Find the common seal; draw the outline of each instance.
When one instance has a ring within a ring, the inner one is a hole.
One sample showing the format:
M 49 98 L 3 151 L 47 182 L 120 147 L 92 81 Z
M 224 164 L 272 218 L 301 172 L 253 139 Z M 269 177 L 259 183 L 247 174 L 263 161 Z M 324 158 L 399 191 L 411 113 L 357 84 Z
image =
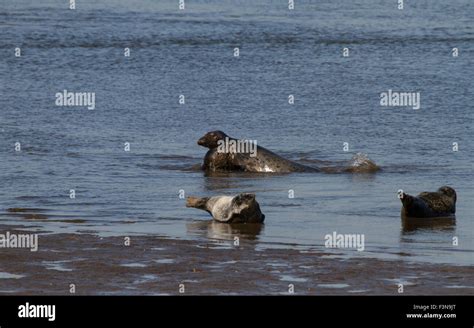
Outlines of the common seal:
M 221 131 L 213 131 L 207 133 L 197 141 L 198 145 L 209 148 L 204 158 L 202 169 L 206 171 L 237 171 L 252 172 L 275 173 L 304 172 L 318 172 L 319 169 L 312 167 L 303 165 L 286 159 L 260 146 L 256 146 L 255 156 L 249 153 L 231 151 L 225 152 L 220 151 L 218 147 L 225 141 L 232 142 L 251 142 L 237 139 L 230 137 Z
M 401 211 L 402 217 L 424 218 L 441 217 L 454 217 L 455 213 L 455 208 L 457 197 L 455 190 L 448 186 L 442 186 L 435 192 L 423 192 L 415 197 L 405 193 L 402 191 L 398 193 L 403 206 Z
M 216 221 L 228 223 L 263 223 L 265 216 L 261 211 L 258 202 L 256 201 L 255 194 L 246 193 L 242 193 L 234 196 L 219 196 L 199 198 L 199 197 L 187 197 L 186 207 L 192 207 L 204 210 L 210 213 Z

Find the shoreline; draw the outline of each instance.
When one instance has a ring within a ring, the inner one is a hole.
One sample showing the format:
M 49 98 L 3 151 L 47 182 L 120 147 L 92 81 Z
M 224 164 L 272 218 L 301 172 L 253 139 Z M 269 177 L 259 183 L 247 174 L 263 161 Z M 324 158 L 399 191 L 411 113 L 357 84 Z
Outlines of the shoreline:
M 0 248 L 0 295 L 71 295 L 70 289 L 73 283 L 77 295 L 290 295 L 292 288 L 297 295 L 474 295 L 474 267 L 443 264 L 412 263 L 400 260 L 384 260 L 369 258 L 353 258 L 348 259 L 332 258 L 324 252 L 293 249 L 258 249 L 255 241 L 242 239 L 237 247 L 224 247 L 214 240 L 202 241 L 171 239 L 160 236 L 131 236 L 128 241 L 123 237 L 102 237 L 92 234 L 50 234 L 40 233 L 38 251 L 34 252 L 24 248 Z M 8 226 L 2 225 L 0 231 L 20 234 L 37 233 L 19 226 Z M 403 283 L 403 293 L 399 293 L 399 283 Z

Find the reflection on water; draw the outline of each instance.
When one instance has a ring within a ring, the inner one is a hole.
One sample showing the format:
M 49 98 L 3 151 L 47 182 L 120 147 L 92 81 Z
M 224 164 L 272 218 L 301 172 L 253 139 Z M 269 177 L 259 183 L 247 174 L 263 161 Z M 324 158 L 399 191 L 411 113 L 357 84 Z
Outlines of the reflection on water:
M 220 179 L 215 177 L 211 177 L 205 176 L 204 181 L 204 188 L 209 191 L 223 190 L 228 189 L 237 188 L 241 185 L 241 181 L 236 180 L 232 179 Z
M 348 178 L 353 182 L 371 182 L 376 180 L 377 175 L 373 173 L 351 173 L 353 174 L 348 174 Z
M 264 228 L 264 224 L 234 224 L 222 223 L 211 220 L 209 221 L 204 221 L 194 222 L 186 224 L 187 231 L 189 234 L 193 234 L 200 235 L 206 238 L 213 239 L 233 240 L 237 236 L 242 239 L 251 240 L 258 240 L 258 237 Z
M 456 225 L 456 221 L 455 217 L 448 217 L 426 218 L 420 218 L 408 217 L 404 215 L 401 215 L 402 227 L 402 233 L 407 233 L 419 230 L 440 230 L 453 231 Z
M 204 176 L 204 185 L 205 189 L 209 191 L 213 191 L 227 189 L 237 189 L 245 187 L 246 185 L 251 186 L 254 184 L 255 180 L 261 180 L 268 179 L 272 178 L 272 175 L 261 173 L 230 172 L 203 172 Z

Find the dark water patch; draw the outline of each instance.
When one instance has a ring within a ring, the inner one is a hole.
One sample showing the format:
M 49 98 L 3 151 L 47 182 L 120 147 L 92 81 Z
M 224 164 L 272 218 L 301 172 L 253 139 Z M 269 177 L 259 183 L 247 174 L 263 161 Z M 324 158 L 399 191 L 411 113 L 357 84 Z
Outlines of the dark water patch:
M 72 36 L 67 39 L 45 33 L 38 33 L 26 36 L 24 41 L 28 43 L 29 48 L 46 49 L 67 49 L 71 48 L 90 49 L 123 48 L 124 42 L 132 49 L 180 47 L 227 47 L 231 48 L 237 44 L 241 45 L 265 47 L 297 46 L 310 45 L 314 46 L 323 45 L 329 46 L 338 45 L 358 45 L 410 47 L 422 45 L 431 46 L 449 43 L 469 43 L 474 42 L 474 37 L 470 36 L 434 37 L 429 35 L 417 37 L 397 36 L 383 34 L 362 38 L 352 35 L 346 38 L 338 36 L 325 36 L 323 32 L 316 32 L 312 30 L 305 31 L 304 37 L 294 34 L 285 34 L 281 32 L 267 33 L 256 29 L 239 34 L 230 32 L 225 35 L 218 37 L 210 33 L 199 35 L 195 34 L 189 37 L 171 37 L 159 34 L 145 35 L 135 34 L 131 36 L 124 36 L 120 37 L 112 33 L 95 35 L 92 39 Z M 167 24 L 185 25 L 191 29 L 200 27 L 198 22 L 178 20 L 174 22 L 167 20 Z M 329 30 L 327 34 L 333 35 L 336 33 Z M 80 23 L 75 16 L 75 24 Z M 244 27 L 244 23 L 236 28 Z M 223 22 L 223 26 L 229 22 Z M 69 28 L 63 31 L 69 32 Z M 166 23 L 162 21 L 160 25 Z
M 111 204 L 107 202 L 101 202 L 97 201 L 95 202 L 77 201 L 77 197 L 72 204 L 72 205 L 77 206 L 107 206 Z M 85 193 L 87 191 L 81 191 Z M 60 196 L 63 198 L 64 198 L 64 196 Z
M 449 165 L 441 164 L 436 164 L 426 163 L 418 165 L 412 164 L 387 164 L 383 165 L 382 170 L 385 173 L 408 173 L 425 172 L 429 172 L 436 171 L 442 169 L 450 169 Z
M 137 167 L 144 169 L 164 170 L 177 171 L 201 171 L 201 160 L 203 159 L 189 156 L 173 155 L 153 155 L 151 156 L 139 156 L 138 160 L 145 160 L 149 163 L 138 163 Z M 153 161 L 153 163 L 150 162 Z
M 185 161 L 194 160 L 199 160 L 199 158 L 190 156 L 180 155 L 157 155 L 156 157 L 157 159 L 170 160 L 181 160 Z M 155 159 L 155 156 L 154 157 Z
M 48 220 L 49 217 L 45 215 L 41 214 L 33 214 L 29 213 L 31 214 L 21 214 L 21 217 L 27 220 Z
M 272 172 L 269 173 L 263 172 L 219 172 L 206 171 L 205 173 L 204 171 L 204 176 L 212 178 L 227 177 L 227 178 L 260 179 L 265 179 L 270 177 L 281 176 L 285 176 L 291 174 L 289 173 L 279 173 L 281 172 L 276 173 Z
M 414 218 L 402 216 L 402 230 L 404 233 L 416 231 L 421 230 L 426 230 L 430 231 L 437 230 L 444 231 L 442 230 L 449 231 L 454 231 L 456 226 L 456 217 L 449 217 L 427 218 Z
M 35 208 L 22 208 L 19 207 L 15 208 L 8 208 L 6 211 L 10 213 L 22 213 L 35 212 L 39 212 L 39 213 L 48 211 L 47 209 Z
M 182 165 L 156 165 L 156 168 L 162 170 L 176 171 L 191 172 L 197 172 L 202 171 L 201 169 L 201 165 L 199 164 L 198 164 L 191 166 L 184 164 Z M 141 167 L 143 168 L 147 168 L 142 165 Z
M 72 158 L 79 158 L 83 155 L 81 153 L 75 152 L 69 152 L 65 153 L 65 156 Z
M 286 204 L 280 203 L 269 203 L 264 205 L 271 207 L 279 207 L 283 208 L 292 207 L 299 207 L 303 206 L 302 204 L 290 203 Z
M 339 45 L 362 45 L 366 44 L 373 45 L 387 45 L 389 46 L 397 44 L 403 46 L 426 45 L 424 44 L 431 45 L 441 43 L 472 42 L 474 41 L 474 37 L 432 37 L 428 36 L 420 37 L 413 37 L 399 36 L 401 37 L 379 35 L 381 36 L 373 38 L 351 39 L 339 39 L 323 38 L 314 40 L 314 44 Z
M 313 158 L 300 157 L 297 161 L 303 164 L 314 164 L 316 165 L 314 166 L 335 164 L 335 162 L 334 161 L 326 160 L 313 159 Z M 345 162 L 341 161 L 337 164 L 341 165 Z
M 56 198 L 60 198 L 65 196 L 59 196 L 51 195 L 48 197 L 40 196 L 28 195 L 24 195 L 22 196 L 18 196 L 13 199 L 21 201 L 42 202 L 40 203 L 44 204 L 51 204 L 55 201 L 53 201 L 49 199 Z
M 59 222 L 64 223 L 77 224 L 81 224 L 89 222 L 87 221 L 89 220 L 81 219 L 70 219 L 52 220 L 51 219 L 47 221 L 50 222 Z
M 413 255 L 405 252 L 395 252 L 394 254 L 401 256 L 408 257 Z
M 98 233 L 98 231 L 96 230 L 89 229 L 91 230 L 85 229 L 78 229 L 77 232 L 79 234 L 84 234 L 97 235 Z

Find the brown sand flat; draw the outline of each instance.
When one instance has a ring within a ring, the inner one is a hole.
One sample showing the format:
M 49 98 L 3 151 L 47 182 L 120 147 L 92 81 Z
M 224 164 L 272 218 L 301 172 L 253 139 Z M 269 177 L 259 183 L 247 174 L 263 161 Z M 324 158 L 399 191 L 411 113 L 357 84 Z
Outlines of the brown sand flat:
M 75 284 L 76 294 L 99 295 L 105 294 L 142 295 L 179 294 L 179 285 L 184 283 L 184 294 L 190 295 L 203 294 L 273 295 L 288 294 L 290 284 L 294 285 L 294 294 L 325 295 L 341 294 L 356 295 L 398 295 L 398 282 L 404 282 L 404 295 L 445 295 L 474 294 L 474 267 L 412 263 L 400 260 L 386 261 L 374 259 L 345 259 L 331 258 L 320 252 L 280 249 L 258 250 L 256 241 L 242 240 L 238 247 L 234 247 L 231 241 L 213 241 L 203 242 L 169 239 L 151 236 L 131 236 L 131 246 L 124 246 L 124 237 L 102 237 L 92 234 L 39 234 L 39 251 L 33 252 L 27 249 L 0 248 L 0 294 L 26 294 L 69 295 L 70 284 Z M 10 226 L 1 228 L 0 232 L 25 233 Z

